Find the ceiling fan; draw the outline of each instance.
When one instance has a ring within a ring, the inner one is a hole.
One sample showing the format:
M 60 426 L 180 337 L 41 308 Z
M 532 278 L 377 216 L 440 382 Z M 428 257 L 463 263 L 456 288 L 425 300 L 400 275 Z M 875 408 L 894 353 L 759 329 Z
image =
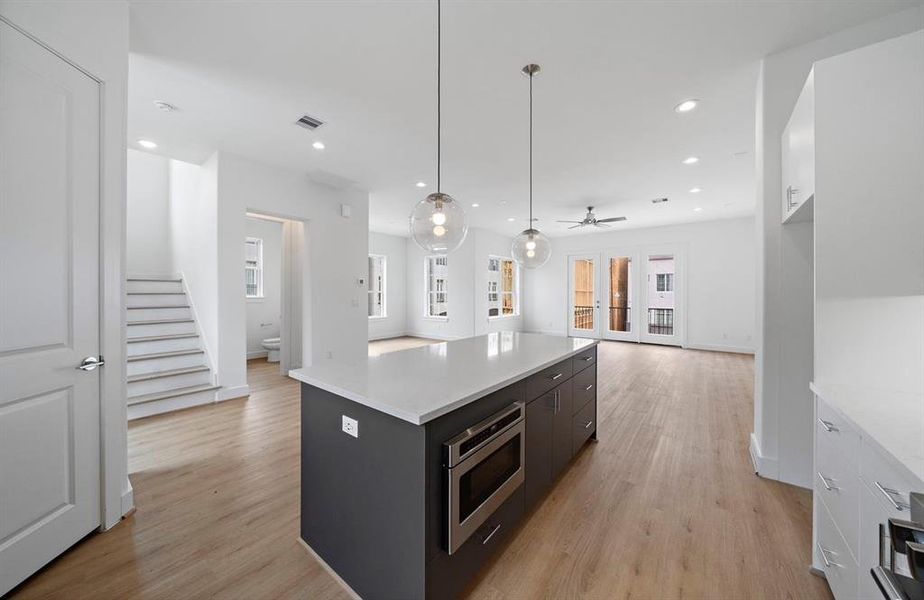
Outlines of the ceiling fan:
M 626 217 L 614 217 L 601 219 L 597 219 L 593 211 L 594 206 L 588 206 L 588 211 L 582 221 L 567 221 L 559 220 L 558 223 L 573 223 L 575 224 L 567 229 L 581 228 L 590 225 L 597 227 L 609 227 L 608 223 L 617 222 L 626 220 Z

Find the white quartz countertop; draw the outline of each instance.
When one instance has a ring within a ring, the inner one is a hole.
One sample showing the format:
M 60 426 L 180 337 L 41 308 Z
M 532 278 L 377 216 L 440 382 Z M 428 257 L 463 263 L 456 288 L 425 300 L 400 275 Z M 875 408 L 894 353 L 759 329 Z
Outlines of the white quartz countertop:
M 290 377 L 417 425 L 423 424 L 597 344 L 597 340 L 515 332 L 498 332 L 389 353 L 354 363 L 327 360 L 312 366 L 289 371 Z
M 810 386 L 813 392 L 845 417 L 857 429 L 865 433 L 865 437 L 890 458 L 893 465 L 919 481 L 924 482 L 924 395 L 918 394 L 824 382 L 812 382 Z

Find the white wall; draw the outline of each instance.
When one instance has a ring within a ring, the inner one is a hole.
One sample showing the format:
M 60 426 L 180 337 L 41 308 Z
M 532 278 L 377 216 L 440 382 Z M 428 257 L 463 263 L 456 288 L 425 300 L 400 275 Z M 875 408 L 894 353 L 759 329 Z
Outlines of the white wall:
M 368 324 L 365 285 L 359 285 L 357 280 L 366 278 L 368 254 L 368 194 L 362 191 L 338 189 L 312 181 L 306 174 L 260 164 L 230 153 L 220 152 L 211 158 L 218 164 L 218 253 L 219 341 L 218 362 L 219 384 L 225 387 L 223 398 L 246 393 L 246 302 L 243 292 L 243 271 L 246 212 L 250 211 L 307 222 L 307 277 L 304 282 L 303 308 L 307 317 L 303 323 L 303 351 L 306 364 L 331 358 L 347 361 L 360 360 L 367 355 Z M 341 217 L 341 203 L 352 205 L 352 218 Z
M 126 269 L 129 276 L 169 276 L 174 273 L 170 238 L 168 166 L 169 159 L 161 156 L 129 149 L 127 153 Z
M 407 267 L 407 238 L 403 237 L 369 232 L 369 254 L 382 255 L 386 257 L 386 318 L 368 318 L 368 339 L 371 340 L 402 336 L 407 332 L 406 309 L 407 279 L 406 275 Z
M 528 275 L 526 289 L 527 304 L 525 330 L 567 335 L 568 303 L 568 255 L 640 248 L 649 248 L 657 253 L 658 246 L 685 246 L 684 279 L 687 288 L 685 312 L 686 346 L 706 349 L 748 352 L 753 350 L 755 292 L 754 242 L 753 219 L 745 218 L 563 237 L 552 239 L 552 257 L 548 263 Z
M 263 298 L 246 298 L 247 342 L 247 358 L 265 356 L 267 352 L 262 346 L 262 341 L 267 338 L 280 336 L 281 305 L 282 235 L 282 223 L 256 218 L 246 218 L 246 237 L 260 238 L 263 242 Z
M 755 369 L 755 420 L 751 451 L 760 475 L 807 487 L 811 485 L 812 398 L 807 386 L 812 374 L 812 354 L 811 333 L 813 326 L 811 295 L 811 224 L 781 226 L 781 135 L 812 65 L 815 61 L 922 28 L 924 9 L 914 8 L 849 29 L 767 58 L 762 61 L 756 96 L 756 150 L 757 210 L 756 214 L 758 279 L 757 308 L 757 346 Z
M 133 508 L 132 490 L 127 475 L 127 424 L 125 400 L 124 327 L 123 295 L 125 274 L 125 206 L 126 132 L 129 25 L 128 5 L 125 1 L 89 2 L 53 1 L 38 2 L 0 0 L 0 14 L 89 72 L 102 82 L 101 209 L 101 352 L 109 364 L 101 373 L 102 509 L 102 526 L 107 529 L 117 524 L 122 516 Z
M 436 319 L 425 316 L 424 258 L 428 255 L 410 238 L 406 239 L 407 255 L 407 328 L 409 335 L 439 339 L 458 339 L 500 330 L 522 330 L 522 317 L 505 318 L 489 320 L 487 316 L 487 263 L 489 255 L 510 257 L 511 239 L 493 232 L 471 227 L 461 247 L 448 256 L 448 319 Z M 521 273 L 521 297 L 523 277 Z M 527 304 L 521 299 L 521 306 Z

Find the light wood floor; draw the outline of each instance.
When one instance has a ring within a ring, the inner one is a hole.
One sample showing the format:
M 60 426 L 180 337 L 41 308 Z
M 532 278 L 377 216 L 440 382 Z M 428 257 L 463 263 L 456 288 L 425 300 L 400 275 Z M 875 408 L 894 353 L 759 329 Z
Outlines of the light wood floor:
M 599 352 L 599 441 L 588 446 L 499 557 L 485 569 L 470 595 L 474 598 L 626 599 L 699 598 L 721 599 L 780 598 L 831 598 L 824 581 L 809 574 L 811 501 L 810 492 L 754 476 L 748 458 L 748 435 L 752 426 L 752 357 L 615 343 L 603 343 Z M 110 532 L 89 537 L 18 589 L 16 598 L 115 599 L 241 598 L 251 600 L 293 598 L 347 598 L 342 588 L 297 544 L 299 500 L 299 424 L 298 385 L 279 375 L 276 367 L 259 360 L 248 364 L 252 397 L 132 422 L 129 427 L 129 462 L 138 510 Z
M 371 341 L 368 344 L 369 349 L 368 356 L 378 356 L 385 353 L 403 350 L 432 344 L 441 342 L 438 340 L 415 337 L 400 337 Z

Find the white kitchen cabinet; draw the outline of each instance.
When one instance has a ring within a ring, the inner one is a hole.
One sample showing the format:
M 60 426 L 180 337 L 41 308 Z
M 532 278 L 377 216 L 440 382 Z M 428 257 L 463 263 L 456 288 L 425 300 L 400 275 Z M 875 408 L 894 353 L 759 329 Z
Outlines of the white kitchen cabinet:
M 812 220 L 812 209 L 815 191 L 815 122 L 814 71 L 810 71 L 781 139 L 782 165 L 782 223 Z

